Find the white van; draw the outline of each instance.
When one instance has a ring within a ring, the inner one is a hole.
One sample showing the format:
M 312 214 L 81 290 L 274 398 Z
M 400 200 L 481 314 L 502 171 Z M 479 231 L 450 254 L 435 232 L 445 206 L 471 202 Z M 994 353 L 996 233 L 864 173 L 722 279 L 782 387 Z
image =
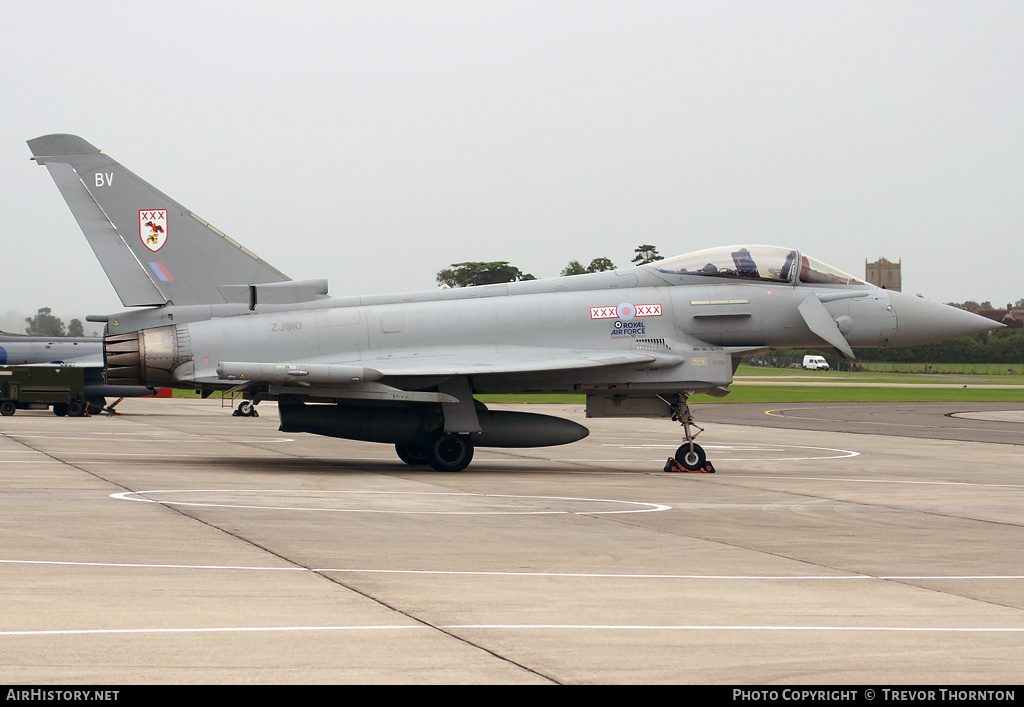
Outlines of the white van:
M 829 370 L 830 368 L 826 360 L 822 356 L 810 355 L 805 355 L 803 359 L 803 363 L 802 367 L 806 370 Z

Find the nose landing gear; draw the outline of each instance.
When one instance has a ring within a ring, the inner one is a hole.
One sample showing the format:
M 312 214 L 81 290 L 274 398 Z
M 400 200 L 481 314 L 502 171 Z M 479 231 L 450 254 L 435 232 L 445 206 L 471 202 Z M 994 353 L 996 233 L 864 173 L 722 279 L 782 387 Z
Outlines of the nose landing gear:
M 231 416 L 254 417 L 259 417 L 259 414 L 256 409 L 254 401 L 249 400 L 243 400 L 233 412 Z
M 706 459 L 706 455 L 702 447 L 694 442 L 695 437 L 705 430 L 695 424 L 687 403 L 688 396 L 684 394 L 677 394 L 671 402 L 662 397 L 671 407 L 672 414 L 671 419 L 678 422 L 683 426 L 685 441 L 676 451 L 675 456 L 667 459 L 664 469 L 665 472 L 707 473 L 716 473 L 713 465 Z M 692 428 L 696 428 L 697 432 L 692 432 Z

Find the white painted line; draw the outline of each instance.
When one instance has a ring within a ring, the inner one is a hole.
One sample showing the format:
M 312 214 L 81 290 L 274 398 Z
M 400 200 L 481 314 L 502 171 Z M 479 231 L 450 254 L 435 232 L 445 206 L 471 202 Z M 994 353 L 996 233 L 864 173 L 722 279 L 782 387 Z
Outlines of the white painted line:
M 236 438 L 234 439 L 211 440 L 213 441 L 217 441 L 233 443 L 281 443 L 294 442 L 295 440 L 291 438 Z
M 726 461 L 761 461 L 765 462 L 782 461 L 800 461 L 838 459 L 860 456 L 859 452 L 848 450 L 796 445 L 767 445 L 745 444 L 743 445 L 701 445 L 708 452 L 716 452 L 714 459 L 715 463 Z M 767 456 L 748 457 L 740 456 L 721 456 L 725 454 L 741 452 L 776 453 L 782 453 L 787 450 L 812 450 L 816 452 L 829 452 L 833 454 L 783 457 Z M 628 449 L 653 450 L 655 449 L 676 450 L 680 444 L 618 444 L 606 443 L 601 446 Z
M 43 439 L 55 441 L 97 441 L 95 437 L 80 437 L 62 436 L 42 434 L 24 434 L 7 432 L 3 435 L 16 440 L 27 439 Z M 161 439 L 152 439 L 129 436 L 124 440 L 114 440 L 116 439 L 105 440 L 106 442 L 123 444 L 127 443 L 166 444 L 169 440 L 165 438 Z M 205 441 L 217 441 L 208 439 Z
M 505 624 L 482 624 L 478 625 L 448 625 L 441 628 L 456 630 L 482 629 L 513 630 L 531 629 L 536 630 L 577 630 L 654 631 L 822 631 L 907 632 L 1002 633 L 1024 633 L 1024 627 L 924 627 L 902 626 L 830 626 L 814 625 L 810 626 L 764 625 L 594 625 L 580 624 L 529 624 L 525 625 Z
M 50 437 L 59 439 L 65 436 L 49 429 L 29 429 L 20 431 L 12 430 L 4 431 L 3 436 L 17 437 L 30 436 Z M 127 430 L 111 431 L 107 432 L 90 430 L 90 438 L 99 437 L 135 437 L 138 433 L 137 431 Z M 180 437 L 180 433 L 170 432 L 162 432 L 150 429 L 146 430 L 145 434 L 157 437 Z
M 197 633 L 298 632 L 423 630 L 492 630 L 511 631 L 534 630 L 579 631 L 593 630 L 608 631 L 674 631 L 695 632 L 699 631 L 762 632 L 888 632 L 911 633 L 1024 633 L 1024 627 L 863 626 L 785 625 L 641 625 L 615 624 L 455 624 L 434 627 L 420 624 L 412 625 L 307 626 L 155 628 L 95 629 L 64 629 L 0 631 L 0 636 L 91 635 L 107 635 Z
M 98 457 L 121 457 L 144 458 L 148 457 L 160 459 L 201 458 L 209 458 L 217 455 L 203 454 L 170 454 L 141 452 L 83 452 L 75 450 L 70 452 L 54 452 L 52 453 L 61 457 L 55 460 L 63 463 L 67 463 L 87 457 L 93 458 Z M 239 458 L 233 458 L 234 462 Z
M 1024 485 L 1016 484 L 995 484 L 971 482 L 914 480 L 892 479 L 874 479 L 831 477 L 808 477 L 765 475 L 735 474 L 730 473 L 727 478 L 749 478 L 763 480 L 771 480 L 823 481 L 857 483 L 883 484 L 924 485 L 947 486 L 963 486 L 979 488 L 1001 488 L 1024 489 Z
M 190 628 L 147 628 L 125 629 L 71 629 L 0 631 L 0 636 L 78 635 L 95 635 L 112 634 L 116 635 L 133 634 L 205 633 L 262 632 L 330 631 L 367 631 L 425 629 L 430 627 L 423 625 L 371 625 L 367 626 L 294 626 L 272 627 L 222 627 Z
M 608 499 L 492 494 L 383 491 L 341 491 L 294 489 L 174 489 L 134 492 L 121 492 L 109 495 L 113 499 L 173 506 L 207 507 L 261 510 L 276 510 L 341 513 L 364 513 L 410 515 L 559 515 L 603 515 L 650 512 L 670 510 L 671 506 L 665 504 Z M 205 503 L 189 501 L 161 500 L 141 497 L 158 494 L 256 494 L 285 495 L 319 498 L 332 495 L 345 496 L 406 497 L 434 499 L 452 497 L 486 500 L 497 499 L 510 499 L 532 501 L 551 501 L 625 505 L 625 510 L 480 510 L 457 511 L 402 509 L 394 510 L 370 508 L 318 508 L 294 506 L 257 505 L 237 503 Z
M 923 575 L 919 576 L 875 575 L 716 575 L 670 574 L 592 573 L 518 572 L 482 571 L 387 570 L 381 569 L 339 569 L 323 568 L 309 571 L 321 573 L 347 573 L 434 575 L 523 577 L 603 579 L 625 579 L 739 581 L 829 581 L 868 580 L 891 581 L 966 580 L 1024 580 L 1024 575 L 986 575 L 964 576 Z
M 96 437 L 74 437 L 43 434 L 24 434 L 7 432 L 2 435 L 14 439 L 46 439 L 56 441 L 96 441 Z M 203 441 L 210 443 L 216 442 L 229 443 L 271 443 L 294 442 L 294 438 L 244 438 L 224 439 L 213 436 L 204 437 Z M 145 444 L 166 443 L 169 439 L 153 439 L 141 438 L 127 434 L 123 440 L 115 439 L 104 440 L 110 443 L 127 444 Z
M 833 575 L 754 575 L 678 574 L 608 573 L 574 573 L 564 572 L 413 570 L 361 568 L 307 568 L 295 566 L 283 567 L 173 564 L 131 563 L 118 563 L 9 559 L 0 559 L 0 564 L 70 566 L 151 569 L 237 571 L 262 572 L 292 572 L 411 575 L 525 577 L 559 578 L 685 580 L 734 581 L 847 581 L 852 580 L 913 581 L 954 580 L 959 581 L 1024 580 L 1024 574 L 1010 575 L 877 575 L 855 574 Z
M 101 567 L 120 568 L 153 569 L 217 570 L 270 572 L 285 571 L 311 572 L 315 570 L 294 566 L 282 567 L 241 566 L 219 565 L 160 564 L 146 563 L 117 563 L 70 561 L 24 560 L 0 559 L 0 564 L 48 565 L 59 566 Z

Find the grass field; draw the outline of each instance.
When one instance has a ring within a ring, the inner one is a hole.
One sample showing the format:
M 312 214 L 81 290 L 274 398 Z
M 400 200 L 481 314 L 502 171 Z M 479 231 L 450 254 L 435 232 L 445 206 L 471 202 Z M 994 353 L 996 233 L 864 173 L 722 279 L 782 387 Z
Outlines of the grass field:
M 874 373 L 915 374 L 951 374 L 989 376 L 1006 376 L 1024 378 L 1024 366 L 1020 365 L 990 363 L 986 364 L 961 364 L 939 363 L 933 364 L 881 362 L 861 362 L 859 365 L 864 371 Z
M 692 396 L 688 402 L 722 404 L 741 403 L 845 402 L 1024 402 L 1024 385 L 1019 389 L 996 389 L 980 387 L 957 388 L 843 387 L 779 386 L 765 386 L 737 384 L 731 387 L 731 392 L 726 398 L 717 398 L 701 394 Z M 585 395 L 561 395 L 480 395 L 474 396 L 484 403 L 584 404 Z
M 834 376 L 851 380 L 887 380 L 897 382 L 930 383 L 942 383 L 959 382 L 982 384 L 1015 384 L 1024 385 L 1024 369 L 1020 366 L 1012 367 L 1005 364 L 990 364 L 992 373 L 985 373 L 986 364 L 935 364 L 931 372 L 926 371 L 923 364 L 862 364 L 879 367 L 875 369 L 855 372 L 831 371 L 806 371 L 802 369 L 777 368 L 741 365 L 736 373 L 737 379 L 748 378 L 782 377 L 782 378 L 805 377 L 812 379 L 830 380 Z M 893 366 L 903 366 L 906 370 L 894 370 Z M 1015 371 L 1012 375 L 1006 372 L 1011 368 Z M 883 370 L 882 366 L 887 366 L 887 370 Z
M 970 386 L 959 388 L 927 387 L 916 388 L 871 386 L 855 387 L 803 386 L 799 385 L 783 386 L 760 386 L 739 383 L 731 387 L 732 392 L 725 398 L 721 399 L 702 395 L 694 395 L 689 401 L 695 403 L 739 403 L 744 402 L 765 403 L 816 402 L 1024 402 L 1024 386 L 1012 389 L 995 388 L 983 386 Z

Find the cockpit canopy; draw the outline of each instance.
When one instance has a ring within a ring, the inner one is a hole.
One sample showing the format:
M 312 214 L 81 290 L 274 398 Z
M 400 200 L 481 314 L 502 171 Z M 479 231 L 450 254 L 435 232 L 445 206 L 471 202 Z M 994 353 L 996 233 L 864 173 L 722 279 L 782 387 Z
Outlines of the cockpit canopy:
M 666 274 L 689 275 L 794 284 L 799 283 L 819 285 L 867 285 L 863 281 L 795 250 L 776 246 L 748 245 L 718 247 L 694 252 L 650 263 L 649 267 Z

